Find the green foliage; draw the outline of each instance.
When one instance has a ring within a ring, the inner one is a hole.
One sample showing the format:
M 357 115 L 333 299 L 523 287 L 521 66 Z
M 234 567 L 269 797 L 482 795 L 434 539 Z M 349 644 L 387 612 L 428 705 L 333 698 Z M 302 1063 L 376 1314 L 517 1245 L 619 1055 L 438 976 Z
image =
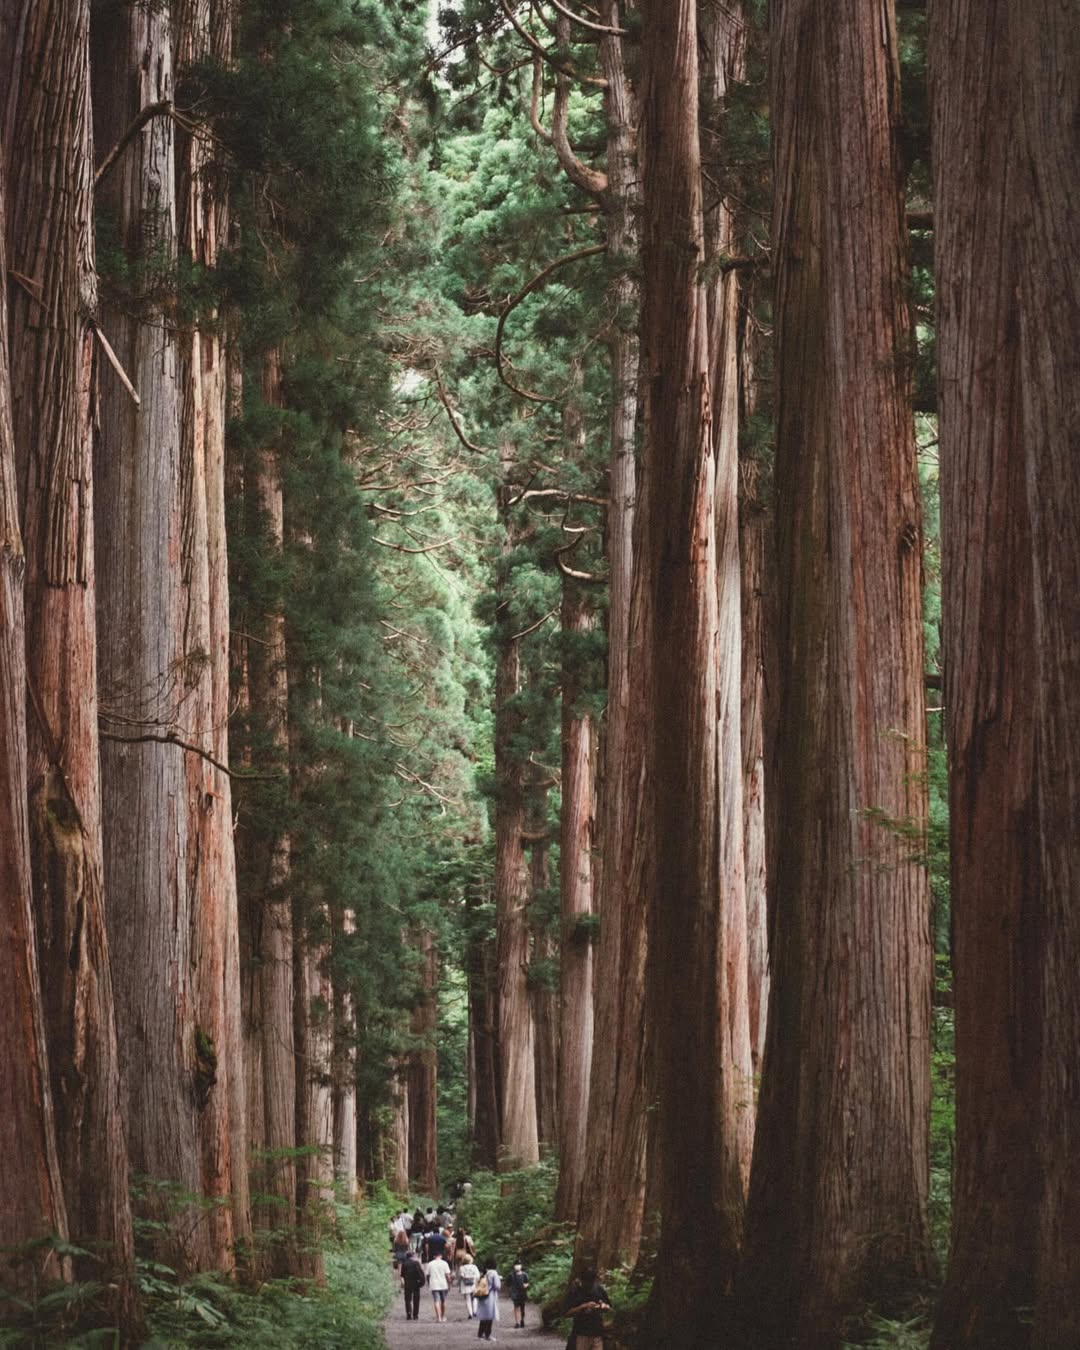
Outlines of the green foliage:
M 554 1201 L 558 1178 L 557 1160 L 549 1157 L 532 1167 L 505 1173 L 478 1172 L 471 1177 L 473 1188 L 468 1200 L 467 1219 L 480 1256 L 493 1261 L 502 1273 L 517 1259 L 526 1259 L 530 1262 L 542 1253 L 542 1246 L 535 1245 L 537 1234 L 551 1235 L 551 1240 L 567 1238 L 567 1231 L 554 1224 Z

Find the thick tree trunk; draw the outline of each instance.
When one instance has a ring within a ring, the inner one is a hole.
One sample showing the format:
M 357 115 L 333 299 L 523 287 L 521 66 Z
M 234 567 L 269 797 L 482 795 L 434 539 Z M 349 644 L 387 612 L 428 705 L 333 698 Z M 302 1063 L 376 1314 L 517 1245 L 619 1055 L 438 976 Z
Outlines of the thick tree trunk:
M 498 1047 L 501 1095 L 499 1165 L 506 1170 L 534 1164 L 539 1160 L 534 1058 L 534 1031 L 528 987 L 529 941 L 528 897 L 529 880 L 523 840 L 526 826 L 524 768 L 515 742 L 522 717 L 514 702 L 521 689 L 520 640 L 504 632 L 498 639 L 495 694 L 495 748 L 497 791 L 495 818 L 495 896 L 497 931 L 498 1015 Z
M 1077 1058 L 1080 1035 L 1080 845 L 1076 823 L 1080 816 L 1080 353 L 1080 211 L 1076 110 L 1080 103 L 1080 28 L 1075 7 L 1040 1 L 1012 7 L 1019 64 L 1018 97 L 1022 176 L 1018 185 L 1022 366 L 1028 494 L 1034 550 L 1037 776 L 1039 800 L 1037 865 L 1041 879 L 1045 949 L 1042 988 L 1044 1023 L 1041 1093 L 1041 1151 L 1044 1167 L 1033 1341 L 1038 1350 L 1061 1350 L 1080 1343 L 1080 1306 L 1072 1293 L 1080 1286 L 1080 1109 Z
M 409 1176 L 409 1146 L 410 1126 L 408 1089 L 403 1065 L 399 1065 L 392 1082 L 391 1093 L 391 1114 L 390 1127 L 382 1143 L 381 1154 L 383 1169 L 382 1176 L 390 1190 L 396 1195 L 403 1197 L 410 1193 Z
M 720 269 L 707 288 L 709 371 L 712 403 L 715 486 L 718 653 L 717 694 L 720 837 L 720 900 L 722 907 L 722 943 L 718 958 L 724 961 L 727 1042 L 723 1049 L 721 1093 L 731 1094 L 736 1151 L 743 1192 L 748 1180 L 753 1139 L 755 1103 L 749 1001 L 749 950 L 743 794 L 742 691 L 743 664 L 741 581 L 739 542 L 739 436 L 742 376 L 739 346 L 740 308 L 738 272 Z M 742 75 L 745 64 L 745 20 L 739 0 L 723 9 L 702 5 L 699 38 L 701 57 L 701 121 L 703 134 L 720 129 L 728 86 Z M 718 268 L 723 258 L 736 251 L 735 221 L 730 204 L 722 196 L 704 215 L 706 268 Z
M 59 1158 L 70 1233 L 118 1269 L 116 1315 L 129 1325 L 134 1303 L 130 1279 L 133 1245 L 114 1004 L 105 921 L 99 762 L 93 525 L 91 385 L 97 300 L 93 253 L 92 180 L 88 4 L 66 3 L 23 6 L 18 43 L 4 55 L 14 63 L 4 74 L 5 136 L 13 166 L 8 219 L 11 267 L 27 284 L 10 289 L 13 409 L 26 555 L 28 783 L 35 900 Z
M 474 913 L 469 917 L 466 946 L 469 1016 L 469 1062 L 468 1113 L 474 1162 L 483 1168 L 494 1169 L 497 1164 L 500 1129 L 500 1101 L 497 1022 L 497 989 L 495 967 L 495 943 L 477 932 L 477 921 Z M 476 897 L 470 892 L 466 898 L 467 911 L 475 911 Z
M 358 1032 L 355 1001 L 347 980 L 337 977 L 334 981 L 334 1059 L 333 1063 L 334 1177 L 347 1204 L 356 1200 L 358 1179 L 357 1056 L 356 1041 Z M 352 911 L 346 910 L 335 918 L 334 942 L 335 950 L 335 972 L 340 970 L 341 947 L 348 945 L 355 928 L 355 917 Z
M 776 916 L 768 1032 L 747 1225 L 745 1306 L 758 1346 L 834 1347 L 847 1313 L 925 1279 L 930 1262 L 927 1230 L 930 952 L 927 881 L 918 853 L 926 816 L 921 608 L 921 516 L 909 398 L 911 333 L 906 301 L 905 232 L 896 143 L 899 97 L 895 25 L 891 5 L 871 10 L 847 0 L 827 13 L 809 0 L 782 0 L 773 16 L 777 430 L 776 457 L 781 674 L 775 868 L 770 880 Z
M 640 643 L 646 591 L 634 547 L 637 490 L 635 453 L 639 362 L 637 330 L 640 186 L 633 91 L 625 71 L 621 38 L 606 36 L 599 45 L 607 87 L 605 94 L 608 144 L 606 209 L 613 320 L 610 339 L 612 378 L 607 551 L 609 582 L 607 715 L 602 752 L 600 930 L 594 965 L 594 1043 L 605 1048 L 592 1058 L 586 1150 L 575 1263 L 604 1269 L 637 1261 L 644 1201 L 647 1109 L 644 980 L 646 929 L 644 876 L 650 849 L 643 734 L 646 718 L 643 696 L 648 678 L 648 655 Z M 605 24 L 616 28 L 625 6 L 606 0 L 602 11 Z
M 259 1188 L 280 1202 L 262 1209 L 258 1222 L 269 1229 L 294 1226 L 296 1207 L 296 1169 L 294 1160 L 280 1152 L 296 1147 L 296 1062 L 293 1025 L 293 923 L 288 887 L 292 843 L 287 832 L 264 824 L 241 811 L 241 829 L 250 836 L 244 849 L 251 869 L 245 902 L 245 949 L 242 968 L 246 1073 L 252 1148 L 268 1154 Z M 288 682 L 284 617 L 279 609 L 247 618 L 253 640 L 246 647 L 251 721 L 268 747 L 262 769 L 284 773 L 288 755 Z M 281 552 L 284 539 L 284 515 L 280 475 L 274 451 L 266 447 L 255 452 L 244 476 L 248 527 L 256 538 L 263 531 L 263 547 L 272 556 Z M 268 408 L 281 407 L 281 352 L 275 349 L 264 359 L 262 396 Z M 290 1273 L 287 1244 L 274 1245 L 274 1262 L 277 1273 Z
M 421 1044 L 408 1055 L 405 1081 L 408 1094 L 408 1175 L 423 1194 L 434 1196 L 438 1193 L 437 1152 L 437 1052 L 436 1042 L 438 970 L 433 934 L 425 929 L 415 933 L 415 946 L 420 958 L 420 986 L 416 1004 L 410 1018 L 410 1033 Z
M 26 678 L 23 581 L 25 566 L 19 523 L 8 354 L 7 307 L 0 304 L 0 840 L 0 1068 L 0 1147 L 5 1164 L 0 1171 L 0 1243 L 5 1246 L 37 1241 L 53 1233 L 64 1239 L 67 1233 L 45 1044 L 45 1020 L 37 962 L 30 861 L 30 831 L 27 798 Z M 54 1277 L 61 1272 L 56 1258 L 35 1252 L 30 1261 L 5 1260 L 0 1267 L 0 1285 L 13 1293 L 33 1292 L 43 1272 Z M 8 275 L 5 243 L 5 156 L 0 156 L 0 275 Z
M 530 988 L 530 1000 L 534 1031 L 538 1140 L 543 1149 L 556 1148 L 558 1133 L 558 1020 L 557 997 L 554 987 L 543 979 L 533 979 Z M 551 968 L 557 956 L 557 944 L 551 930 L 537 914 L 540 898 L 551 887 L 551 872 L 547 837 L 534 841 L 530 851 L 530 926 L 532 930 L 531 967 Z M 531 832 L 543 831 L 546 820 L 546 790 L 534 791 Z
M 294 1043 L 296 1051 L 296 1146 L 304 1151 L 297 1161 L 297 1225 L 300 1236 L 293 1273 L 324 1285 L 326 1277 L 321 1245 L 327 1209 L 333 1198 L 333 1106 L 331 1083 L 333 1053 L 333 991 L 330 973 L 329 916 L 319 910 L 306 918 L 294 904 Z
M 98 640 L 103 728 L 102 767 L 106 894 L 114 967 L 127 973 L 117 988 L 118 1034 L 128 1099 L 130 1157 L 134 1171 L 202 1192 L 202 1116 L 208 1060 L 199 1025 L 199 916 L 189 888 L 190 830 L 188 759 L 198 755 L 168 740 L 188 743 L 192 729 L 190 699 L 206 663 L 205 649 L 188 643 L 186 588 L 180 565 L 184 553 L 181 451 L 181 390 L 176 336 L 161 298 L 171 284 L 176 245 L 174 132 L 171 118 L 158 115 L 142 126 L 104 183 L 103 195 L 131 268 L 124 297 L 116 296 L 107 308 L 104 330 L 141 399 L 139 408 L 112 372 L 103 380 L 95 500 L 98 565 Z M 143 109 L 173 98 L 173 53 L 168 8 L 125 8 L 94 13 L 94 135 L 99 146 L 114 147 Z M 213 1268 L 221 1256 L 213 1225 L 172 1214 L 169 1261 L 182 1270 Z M 147 1205 L 161 1218 L 163 1201 Z
M 592 935 L 586 924 L 593 912 L 594 776 L 592 720 L 578 705 L 582 692 L 574 652 L 564 653 L 562 671 L 562 751 L 560 839 L 560 1026 L 558 1064 L 558 1120 L 559 1180 L 555 1206 L 555 1219 L 577 1224 L 586 1158 L 589 1085 L 593 1043 L 593 974 Z M 591 608 L 580 586 L 566 578 L 563 587 L 561 629 L 568 638 L 588 634 L 594 622 Z
M 1032 1336 L 1028 1310 L 1034 1302 L 1037 1226 L 1043 1184 L 1031 1114 L 1039 1091 L 1041 1056 L 1041 955 L 1044 903 L 1035 856 L 1039 814 L 1035 765 L 1035 616 L 1032 605 L 1031 528 L 1025 483 L 1018 285 L 1019 256 L 1014 233 L 1016 155 L 1013 51 L 1002 36 L 1009 4 L 950 3 L 933 7 L 930 54 L 934 79 L 935 232 L 943 557 L 943 602 L 950 785 L 952 954 L 955 988 L 957 1150 L 950 1263 L 934 1333 L 939 1349 L 1022 1350 Z
M 653 777 L 655 837 L 647 987 L 653 1043 L 662 1216 L 660 1265 L 668 1274 L 654 1289 L 654 1337 L 661 1345 L 703 1342 L 716 1330 L 717 1302 L 731 1286 L 741 1230 L 743 1187 L 738 1146 L 739 1098 L 745 1087 L 733 1072 L 726 922 L 730 916 L 723 842 L 734 832 L 741 848 L 741 748 L 738 737 L 738 698 L 733 699 L 734 729 L 720 723 L 720 674 L 738 691 L 740 664 L 718 648 L 733 635 L 720 629 L 716 470 L 711 396 L 708 301 L 701 270 L 705 248 L 698 125 L 697 23 L 694 0 L 661 5 L 655 1 L 643 7 L 643 355 L 646 396 L 644 544 L 650 561 L 652 609 L 646 634 L 653 660 L 648 754 Z M 736 508 L 725 485 L 723 512 L 725 585 L 735 588 L 734 623 L 739 624 Z M 693 1276 L 699 1259 L 685 1235 L 705 1230 L 711 1234 L 711 1281 L 705 1286 Z M 730 769 L 720 776 L 720 764 L 735 766 L 739 812 L 729 807 Z M 734 733 L 734 753 L 720 742 Z M 745 944 L 736 955 L 745 975 Z
M 214 1197 L 233 1196 L 233 1206 L 215 1206 L 206 1216 L 221 1270 L 233 1265 L 237 1240 L 251 1237 L 247 1176 L 246 1102 L 241 1047 L 237 877 L 233 840 L 231 782 L 227 767 L 229 617 L 224 496 L 225 361 L 215 313 L 210 312 L 179 334 L 182 391 L 181 454 L 183 517 L 182 569 L 187 590 L 186 647 L 205 656 L 202 670 L 193 669 L 186 708 L 190 740 L 218 762 L 192 754 L 187 757 L 189 832 L 188 885 L 196 918 L 199 1043 L 201 1048 L 198 1082 L 204 1194 Z M 216 264 L 219 240 L 227 229 L 225 203 L 210 169 L 211 153 L 205 130 L 179 134 L 177 149 L 180 246 L 194 265 L 211 270 Z M 226 60 L 229 52 L 229 15 L 226 9 L 212 34 L 211 0 L 177 0 L 175 23 L 178 69 L 213 55 Z

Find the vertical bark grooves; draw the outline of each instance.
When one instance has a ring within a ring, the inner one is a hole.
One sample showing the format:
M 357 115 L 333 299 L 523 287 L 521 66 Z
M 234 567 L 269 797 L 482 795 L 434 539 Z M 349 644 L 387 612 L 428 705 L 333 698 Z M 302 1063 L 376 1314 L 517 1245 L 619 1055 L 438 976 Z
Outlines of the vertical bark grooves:
M 434 1196 L 438 1193 L 437 1150 L 437 1052 L 436 1043 L 438 964 L 433 934 L 425 928 L 414 935 L 414 945 L 420 959 L 420 987 L 417 1001 L 410 1018 L 410 1035 L 421 1043 L 410 1051 L 407 1062 L 406 1081 L 409 1107 L 408 1174 L 421 1193 Z
M 13 287 L 10 304 L 14 427 L 27 551 L 26 608 L 28 782 L 34 886 L 59 1158 L 70 1232 L 79 1243 L 97 1243 L 122 1272 L 131 1269 L 133 1245 L 113 994 L 106 932 L 99 765 L 92 473 L 91 387 L 96 293 L 92 238 L 92 164 L 88 4 L 73 2 L 26 7 L 17 69 L 9 72 L 10 139 L 17 172 L 11 185 L 9 229 L 12 269 L 30 280 L 34 294 Z M 122 1275 L 117 1285 L 118 1318 L 130 1324 L 134 1305 L 130 1280 Z
M 296 1142 L 296 1059 L 293 1024 L 294 980 L 294 934 L 289 888 L 291 841 L 287 832 L 274 827 L 266 838 L 261 821 L 245 821 L 260 852 L 252 861 L 251 880 L 245 900 L 247 949 L 243 968 L 247 1089 L 252 1146 L 266 1155 L 261 1189 L 281 1202 L 262 1211 L 259 1221 L 268 1228 L 293 1227 L 296 1214 L 297 1185 L 295 1160 L 279 1151 L 294 1149 Z M 284 616 L 280 609 L 249 618 L 253 640 L 247 648 L 251 717 L 266 745 L 267 768 L 284 773 L 289 749 L 288 698 L 289 691 Z M 284 542 L 284 504 L 276 451 L 264 446 L 253 453 L 245 475 L 245 501 L 250 528 L 270 556 L 280 555 Z M 267 408 L 282 407 L 282 353 L 274 348 L 263 358 L 262 397 Z M 271 1255 L 275 1272 L 290 1274 L 292 1257 L 287 1244 L 276 1244 Z
M 498 1033 L 501 1097 L 500 1167 L 529 1166 L 539 1160 L 534 1061 L 534 1032 L 528 988 L 529 942 L 528 873 L 523 840 L 525 829 L 524 767 L 514 743 L 521 716 L 514 703 L 521 686 L 519 639 L 504 634 L 497 645 L 495 739 L 497 794 L 495 818 L 495 894 L 497 933 Z
M 220 1269 L 234 1263 L 236 1238 L 250 1236 L 246 1167 L 247 1148 L 241 1046 L 236 868 L 232 834 L 232 798 L 230 776 L 200 756 L 187 756 L 190 847 L 188 882 L 194 919 L 198 993 L 198 1087 L 204 1194 L 214 1197 L 232 1196 L 234 1204 L 211 1209 L 207 1221 Z M 182 567 L 186 590 L 185 650 L 191 653 L 190 693 L 187 705 L 190 740 L 227 765 L 228 683 L 227 646 L 229 621 L 224 505 L 225 362 L 213 311 L 179 333 L 179 361 L 183 406 L 181 417 Z M 195 266 L 214 268 L 226 205 L 208 174 L 211 156 L 207 138 L 202 130 L 177 133 L 179 232 L 181 247 Z M 178 71 L 211 55 L 211 0 L 178 0 L 174 20 Z M 218 29 L 216 57 L 228 56 L 228 26 Z
M 731 1003 L 728 988 L 722 841 L 732 824 L 741 844 L 741 793 L 737 820 L 728 811 L 718 765 L 732 760 L 721 740 L 719 670 L 737 690 L 739 665 L 720 652 L 716 476 L 707 302 L 701 267 L 705 251 L 699 135 L 696 3 L 686 0 L 662 5 L 655 0 L 644 6 L 642 151 L 644 200 L 642 353 L 646 399 L 644 543 L 650 563 L 652 604 L 646 639 L 652 655 L 649 760 L 654 779 L 655 863 L 652 873 L 647 991 L 652 1032 L 662 1212 L 660 1263 L 669 1274 L 654 1289 L 655 1334 L 661 1344 L 699 1343 L 715 1330 L 716 1300 L 731 1288 L 741 1226 L 742 1186 L 737 1149 L 736 1088 L 729 1051 Z M 705 1229 L 712 1237 L 710 1290 L 694 1298 L 696 1256 L 685 1235 Z M 737 536 L 733 502 L 724 501 L 724 556 L 738 597 Z M 734 762 L 742 785 L 736 701 Z
M 103 198 L 131 267 L 126 294 L 105 307 L 103 328 L 142 399 L 139 409 L 110 372 L 102 381 L 101 428 L 95 463 L 101 717 L 110 738 L 175 733 L 188 740 L 192 693 L 203 657 L 185 646 L 186 595 L 182 577 L 181 406 L 177 341 L 161 302 L 177 252 L 174 132 L 171 118 L 155 117 L 137 134 L 104 184 Z M 118 1031 L 128 1102 L 132 1170 L 199 1194 L 202 1184 L 199 1108 L 202 1061 L 198 1029 L 197 938 L 188 880 L 191 853 L 186 755 L 177 746 L 105 740 L 102 749 L 106 893 L 115 967 L 129 973 L 117 990 Z M 94 11 L 94 110 L 96 143 L 113 146 L 143 107 L 173 97 L 173 56 L 169 13 L 157 7 Z M 218 1255 L 210 1225 L 174 1215 L 169 1253 L 180 1270 L 213 1267 Z
M 916 851 L 926 817 L 921 616 L 920 510 L 909 399 L 910 329 L 906 300 L 905 237 L 895 137 L 900 95 L 892 8 L 841 4 L 827 13 L 808 0 L 781 0 L 773 15 L 777 424 L 777 492 L 781 678 L 776 820 L 780 828 L 770 886 L 776 920 L 766 1052 L 747 1223 L 746 1304 L 759 1345 L 832 1346 L 848 1311 L 911 1285 L 929 1272 L 927 1229 L 930 959 L 927 882 Z
M 498 1057 L 497 994 L 495 963 L 495 943 L 477 932 L 476 910 L 478 897 L 471 891 L 466 896 L 468 927 L 466 954 L 469 1010 L 468 1019 L 469 1057 L 468 1113 L 474 1163 L 493 1170 L 497 1164 L 500 1133 L 501 1096 Z
M 558 1027 L 557 998 L 554 988 L 544 979 L 533 979 L 530 984 L 530 1002 L 534 1031 L 534 1051 L 538 1138 L 541 1148 L 550 1149 L 556 1145 L 558 1136 Z M 549 928 L 535 917 L 541 895 L 551 887 L 551 876 L 548 840 L 544 833 L 547 813 L 546 790 L 533 788 L 529 810 L 531 835 L 544 835 L 534 840 L 530 852 L 530 925 L 532 936 L 530 968 L 549 969 L 556 956 L 555 940 Z
M 343 1192 L 346 1203 L 352 1203 L 356 1198 L 358 1175 L 357 1060 L 356 1042 L 358 1031 L 355 1001 L 347 980 L 335 978 L 334 984 L 333 1115 L 334 1143 L 333 1147 L 334 1177 Z M 342 958 L 356 929 L 355 914 L 350 910 L 336 912 L 334 920 L 334 969 L 338 971 L 343 963 Z
M 952 948 L 955 994 L 957 1151 L 950 1264 L 935 1327 L 936 1346 L 1019 1350 L 1031 1340 L 1027 1310 L 1035 1299 L 1035 1248 L 1017 1237 L 1036 1228 L 1042 1188 L 1031 1115 L 1041 1073 L 1040 947 L 1043 904 L 1036 863 L 1035 622 L 1031 602 L 1031 529 L 1025 485 L 1014 206 L 1016 173 L 1012 55 L 1002 35 L 1008 5 L 936 5 L 930 29 L 934 103 L 935 231 L 943 531 L 943 610 L 950 779 Z M 977 286 L 958 280 L 977 275 Z
M 718 1016 L 726 1010 L 726 1035 L 719 1092 L 730 1097 L 725 1109 L 734 1126 L 733 1137 L 723 1145 L 733 1149 L 744 1195 L 749 1174 L 754 1122 L 754 1089 L 749 1000 L 749 947 L 743 798 L 742 687 L 743 675 L 741 573 L 739 546 L 739 435 L 741 370 L 739 344 L 739 280 L 735 270 L 720 271 L 707 288 L 709 370 L 712 398 L 715 485 L 717 609 L 717 755 L 722 943 L 716 958 L 723 961 L 724 987 Z M 724 9 L 703 7 L 700 22 L 702 134 L 719 130 L 728 86 L 741 77 L 745 66 L 745 24 L 740 3 Z M 729 203 L 722 197 L 704 216 L 706 264 L 716 264 L 725 255 L 735 252 L 735 223 Z
M 1036 673 L 1036 767 L 1039 808 L 1037 864 L 1043 908 L 1044 962 L 1041 986 L 1044 1040 L 1041 1067 L 1041 1153 L 1044 1169 L 1033 1340 L 1039 1350 L 1059 1350 L 1080 1343 L 1080 1307 L 1073 1293 L 1080 1285 L 1080 1079 L 1076 1060 L 1080 1033 L 1080 986 L 1075 975 L 1080 961 L 1080 845 L 1076 828 L 1080 812 L 1080 425 L 1080 176 L 1077 171 L 1077 109 L 1080 104 L 1080 33 L 1073 8 L 1038 0 L 1027 6 L 1010 7 L 1010 45 L 1019 60 L 1017 138 L 1022 172 L 1014 199 L 1019 215 L 1022 378 L 1027 485 L 1033 542 Z
M 329 915 L 319 908 L 305 922 L 298 903 L 294 907 L 294 1043 L 296 1051 L 296 1147 L 305 1151 L 297 1160 L 297 1223 L 301 1236 L 292 1273 L 325 1284 L 325 1269 L 321 1240 L 326 1209 L 332 1199 L 333 1165 L 333 1104 L 331 1086 L 333 1047 L 333 992 L 330 974 Z
M 23 582 L 25 563 L 19 526 L 8 353 L 7 307 L 0 304 L 0 839 L 0 1075 L 0 1155 L 5 1161 L 0 1173 L 0 1243 L 7 1246 L 54 1233 L 67 1236 L 64 1200 L 56 1149 L 41 989 L 37 963 L 30 860 L 30 830 L 27 801 L 26 680 Z M 32 1291 L 40 1277 L 37 1254 L 33 1265 L 5 1261 L 0 1269 L 4 1287 L 17 1292 Z M 5 220 L 5 163 L 0 155 L 0 275 L 6 276 Z M 47 1259 L 45 1274 L 59 1274 L 55 1259 Z
M 636 110 L 620 38 L 605 35 L 599 46 L 606 87 L 608 193 L 605 199 L 613 317 L 610 340 L 612 385 L 607 551 L 609 583 L 607 715 L 602 752 L 600 934 L 595 957 L 595 1042 L 606 1049 L 593 1057 L 590 1079 L 588 1129 L 576 1261 L 606 1269 L 636 1261 L 644 1201 L 647 1106 L 644 989 L 646 925 L 644 878 L 650 843 L 647 815 L 644 737 L 630 732 L 645 725 L 644 695 L 649 659 L 640 642 L 645 596 L 639 577 L 634 535 L 637 510 L 636 444 L 639 358 L 637 331 L 640 184 L 636 138 Z M 621 8 L 616 0 L 604 0 L 603 22 L 617 27 Z
M 560 1025 L 558 1067 L 558 1144 L 560 1169 L 554 1216 L 561 1221 L 577 1222 L 586 1161 L 589 1083 L 593 1043 L 593 962 L 591 934 L 582 930 L 582 920 L 593 913 L 594 786 L 593 781 L 592 720 L 576 706 L 581 693 L 572 652 L 563 657 L 562 696 L 560 862 Z M 583 635 L 592 629 L 594 621 L 585 593 L 571 579 L 564 579 L 560 628 L 565 636 Z

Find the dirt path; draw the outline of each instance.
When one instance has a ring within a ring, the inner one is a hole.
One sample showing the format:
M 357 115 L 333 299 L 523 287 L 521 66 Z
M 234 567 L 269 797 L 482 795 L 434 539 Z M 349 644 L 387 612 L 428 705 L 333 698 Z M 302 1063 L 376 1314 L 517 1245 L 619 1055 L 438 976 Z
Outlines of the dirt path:
M 431 1293 L 426 1288 L 421 1291 L 420 1314 L 418 1321 L 406 1321 L 403 1296 L 397 1294 L 385 1327 L 388 1350 L 463 1350 L 467 1347 L 473 1350 L 488 1344 L 477 1339 L 477 1321 L 467 1319 L 463 1297 L 456 1291 L 451 1291 L 447 1301 L 447 1321 L 442 1325 L 435 1321 Z M 513 1308 L 508 1298 L 499 1301 L 499 1318 L 493 1329 L 493 1340 L 507 1347 L 543 1347 L 548 1350 L 565 1345 L 565 1339 L 545 1333 L 540 1328 L 538 1310 L 530 1304 L 526 1309 L 526 1327 L 515 1331 L 513 1324 Z

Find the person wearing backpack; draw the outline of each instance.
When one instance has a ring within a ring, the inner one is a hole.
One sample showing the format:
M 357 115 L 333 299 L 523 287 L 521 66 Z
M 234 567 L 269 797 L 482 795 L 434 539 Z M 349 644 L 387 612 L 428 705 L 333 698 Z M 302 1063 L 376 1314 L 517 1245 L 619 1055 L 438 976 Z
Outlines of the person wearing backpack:
M 514 1311 L 514 1325 L 515 1329 L 524 1327 L 525 1308 L 529 1283 L 528 1275 L 520 1262 L 516 1262 L 512 1271 L 507 1278 L 507 1287 L 512 1303 Z
M 484 1272 L 478 1280 L 474 1290 L 476 1301 L 476 1315 L 479 1321 L 478 1332 L 478 1339 L 494 1341 L 493 1326 L 498 1319 L 498 1293 L 501 1287 L 501 1281 L 492 1261 L 488 1260 L 481 1263 Z

